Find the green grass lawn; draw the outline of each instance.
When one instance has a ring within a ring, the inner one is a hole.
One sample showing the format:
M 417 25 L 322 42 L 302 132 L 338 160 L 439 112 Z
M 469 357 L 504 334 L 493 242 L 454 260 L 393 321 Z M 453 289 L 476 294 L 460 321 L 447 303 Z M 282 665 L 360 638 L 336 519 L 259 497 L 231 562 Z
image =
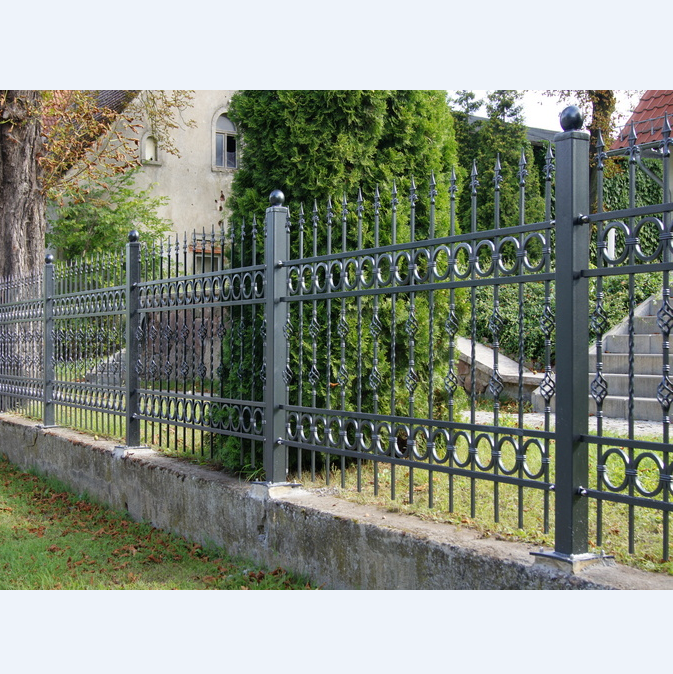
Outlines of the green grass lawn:
M 202 547 L 144 524 L 135 523 L 125 515 L 70 493 L 57 481 L 22 472 L 0 456 L 0 590 L 95 589 L 190 589 L 264 590 L 279 589 L 314 589 L 306 579 L 293 576 L 282 569 L 269 570 L 228 556 L 222 549 Z

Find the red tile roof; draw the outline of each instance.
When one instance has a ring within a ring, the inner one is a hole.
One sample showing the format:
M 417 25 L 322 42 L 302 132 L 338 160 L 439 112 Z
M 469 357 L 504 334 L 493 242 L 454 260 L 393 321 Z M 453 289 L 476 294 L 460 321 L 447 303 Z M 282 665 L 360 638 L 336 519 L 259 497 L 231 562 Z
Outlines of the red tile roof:
M 673 127 L 673 90 L 648 90 L 642 97 L 632 115 L 619 134 L 616 141 L 612 144 L 611 149 L 627 148 L 632 123 L 634 124 L 638 144 L 662 140 L 661 132 L 664 122 L 664 115 L 668 114 L 669 122 Z

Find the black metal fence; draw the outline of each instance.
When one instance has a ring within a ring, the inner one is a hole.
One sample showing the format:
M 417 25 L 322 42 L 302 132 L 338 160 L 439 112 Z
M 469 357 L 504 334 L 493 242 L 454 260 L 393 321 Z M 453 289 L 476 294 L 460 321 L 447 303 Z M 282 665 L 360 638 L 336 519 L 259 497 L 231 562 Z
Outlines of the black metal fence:
M 472 218 L 470 224 L 456 223 L 456 179 L 448 179 L 449 208 L 439 213 L 435 203 L 439 187 L 432 177 L 423 190 L 411 180 L 404 194 L 394 186 L 391 195 L 318 206 L 307 217 L 302 208 L 291 217 L 280 192 L 273 192 L 263 227 L 252 224 L 147 248 L 132 233 L 125 253 L 61 266 L 48 257 L 43 278 L 4 281 L 0 290 L 0 401 L 3 410 L 18 410 L 43 417 L 45 425 L 64 424 L 125 435 L 128 447 L 145 443 L 211 455 L 226 449 L 240 453 L 240 463 L 262 468 L 267 482 L 286 482 L 290 468 L 301 478 L 340 469 L 342 485 L 351 472 L 358 488 L 388 489 L 392 496 L 454 511 L 462 500 L 473 518 L 479 503 L 487 502 L 496 521 L 512 512 L 516 529 L 533 517 L 545 533 L 554 528 L 556 558 L 571 562 L 611 539 L 603 529 L 608 507 L 624 508 L 630 548 L 636 549 L 642 512 L 656 513 L 647 523 L 661 542 L 662 557 L 668 559 L 673 466 L 669 446 L 671 387 L 668 338 L 673 321 L 669 285 L 671 265 L 670 128 L 665 124 L 657 151 L 663 160 L 661 203 L 637 207 L 632 189 L 630 208 L 606 213 L 602 196 L 603 148 L 598 153 L 598 206 L 592 215 L 589 200 L 589 136 L 573 127 L 555 138 L 555 158 L 550 147 L 544 168 L 546 215 L 542 222 L 525 223 L 527 169 L 523 160 L 519 172 L 519 220 L 504 227 L 499 220 L 499 182 L 496 168 L 494 216 L 486 231 L 476 218 L 480 189 L 476 167 L 471 177 Z M 636 438 L 631 384 L 626 438 L 606 435 L 602 405 L 610 386 L 603 376 L 604 278 L 624 276 L 629 298 L 629 382 L 634 380 L 635 277 L 642 274 L 659 274 L 663 298 L 659 314 L 661 434 L 657 439 Z M 545 340 L 540 391 L 546 406 L 540 424 L 527 423 L 524 358 L 532 312 Z M 486 423 L 477 389 L 477 319 L 486 296 L 492 349 Z M 507 323 L 515 325 L 519 352 L 507 414 L 500 336 Z M 458 372 L 458 338 L 471 337 L 468 374 Z M 501 296 L 507 289 L 516 295 L 515 310 L 502 310 Z M 589 433 L 589 396 L 596 402 L 597 431 Z M 631 143 L 629 170 L 635 176 L 636 138 Z M 528 300 L 532 288 L 541 300 L 534 308 Z M 590 325 L 596 339 L 590 364 Z

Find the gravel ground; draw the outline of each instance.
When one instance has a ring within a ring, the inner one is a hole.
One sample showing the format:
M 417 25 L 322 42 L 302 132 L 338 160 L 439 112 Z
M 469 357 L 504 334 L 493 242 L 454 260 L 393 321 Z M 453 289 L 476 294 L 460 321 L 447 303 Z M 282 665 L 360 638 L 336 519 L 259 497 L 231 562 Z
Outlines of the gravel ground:
M 634 423 L 634 431 L 635 437 L 658 435 L 662 436 L 662 422 L 636 420 Z M 603 418 L 603 434 L 613 433 L 628 434 L 628 423 L 627 419 Z M 524 415 L 524 426 L 531 428 L 543 428 L 544 424 L 544 413 L 528 413 Z M 476 422 L 480 424 L 492 424 L 493 418 L 493 412 L 484 412 L 478 411 L 476 414 Z M 593 416 L 589 418 L 589 427 L 590 431 L 596 431 L 597 425 L 597 419 Z M 506 414 L 501 413 L 501 417 L 516 418 L 516 415 Z M 551 420 L 552 428 L 555 428 L 555 415 L 551 414 Z M 469 413 L 465 418 L 467 422 L 469 419 Z

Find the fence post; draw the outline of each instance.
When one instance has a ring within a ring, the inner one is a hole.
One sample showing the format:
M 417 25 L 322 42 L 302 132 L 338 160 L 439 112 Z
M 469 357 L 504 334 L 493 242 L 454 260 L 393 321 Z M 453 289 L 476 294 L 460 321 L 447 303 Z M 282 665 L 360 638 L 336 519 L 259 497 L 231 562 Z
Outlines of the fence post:
M 45 261 L 43 284 L 43 377 L 43 422 L 45 427 L 53 427 L 55 423 L 55 406 L 53 400 L 53 393 L 55 373 L 54 360 L 54 328 L 53 309 L 55 282 L 54 267 L 54 255 L 46 254 Z
M 129 233 L 126 249 L 126 323 L 125 340 L 126 422 L 126 447 L 138 447 L 140 443 L 140 421 L 138 417 L 138 373 L 136 367 L 139 355 L 137 332 L 140 324 L 139 303 L 140 261 L 140 244 L 138 231 L 134 230 Z
M 266 342 L 264 355 L 266 376 L 264 397 L 265 407 L 265 433 L 263 463 L 267 483 L 281 483 L 286 481 L 288 464 L 287 449 L 282 443 L 285 432 L 285 413 L 281 406 L 286 403 L 286 390 L 283 375 L 285 360 L 285 347 L 282 330 L 286 318 L 283 306 L 280 300 L 287 288 L 287 271 L 281 263 L 289 258 L 289 237 L 286 230 L 288 208 L 283 207 L 284 195 L 280 190 L 274 190 L 269 197 L 270 205 L 266 212 L 266 239 L 265 244 L 266 286 Z
M 557 170 L 556 182 L 556 403 L 555 556 L 574 566 L 595 556 L 588 554 L 588 499 L 582 496 L 582 488 L 588 486 L 588 455 L 586 443 L 580 439 L 588 433 L 589 361 L 589 317 L 588 280 L 580 271 L 588 268 L 589 254 L 590 226 L 582 216 L 588 215 L 590 207 L 589 184 L 589 133 L 580 131 L 583 121 L 578 109 L 572 106 L 561 112 L 561 125 L 565 132 L 555 136 Z

